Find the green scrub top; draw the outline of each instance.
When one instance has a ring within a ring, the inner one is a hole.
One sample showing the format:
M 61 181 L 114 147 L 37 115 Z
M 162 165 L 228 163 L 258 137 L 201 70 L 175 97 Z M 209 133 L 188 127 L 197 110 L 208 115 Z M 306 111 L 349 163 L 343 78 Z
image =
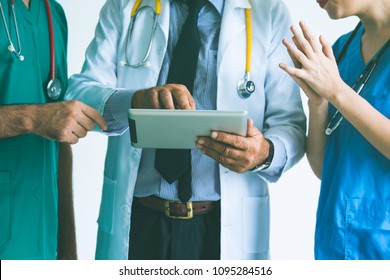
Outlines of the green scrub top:
M 57 187 L 58 143 L 32 134 L 28 134 L 0 140 L 0 259 L 55 259 L 57 248 L 57 229 L 58 220 L 57 216 L 58 196 Z M 9 44 L 3 22 L 0 22 L 0 106 L 18 104 L 41 104 L 52 102 L 45 93 L 47 84 L 50 79 L 50 54 L 48 20 L 44 0 L 33 0 L 29 10 L 21 0 L 16 0 L 15 9 L 23 55 L 26 59 L 21 62 L 11 53 L 7 49 Z M 63 8 L 54 0 L 50 2 L 54 28 L 55 43 L 56 77 L 62 82 L 63 88 L 62 94 L 66 92 L 67 82 L 67 25 Z M 15 48 L 18 49 L 14 21 L 9 0 L 0 0 L 2 5 L 5 17 Z

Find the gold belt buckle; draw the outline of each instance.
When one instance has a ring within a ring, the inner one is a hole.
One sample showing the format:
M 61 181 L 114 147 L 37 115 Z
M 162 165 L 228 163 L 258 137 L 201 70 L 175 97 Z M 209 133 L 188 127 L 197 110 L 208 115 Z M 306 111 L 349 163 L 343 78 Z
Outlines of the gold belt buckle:
M 186 215 L 184 216 L 179 216 L 171 215 L 170 209 L 171 211 L 170 204 L 182 204 L 181 202 L 175 201 L 165 201 L 164 203 L 165 211 L 165 215 L 170 218 L 177 219 L 189 219 L 193 218 L 193 205 L 191 201 L 186 203 Z

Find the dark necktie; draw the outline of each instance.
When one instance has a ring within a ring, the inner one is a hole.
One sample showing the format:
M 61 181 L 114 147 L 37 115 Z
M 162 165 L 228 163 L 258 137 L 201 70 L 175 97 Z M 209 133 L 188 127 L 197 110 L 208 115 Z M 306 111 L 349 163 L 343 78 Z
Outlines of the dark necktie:
M 188 16 L 184 24 L 176 46 L 174 50 L 167 79 L 167 83 L 184 84 L 192 94 L 194 83 L 200 46 L 200 41 L 197 29 L 197 21 L 199 12 L 206 2 L 206 0 L 188 0 L 187 3 L 189 10 Z M 157 149 L 155 159 L 155 168 L 167 182 L 171 184 L 178 179 L 178 196 L 180 201 L 184 203 L 190 199 L 192 194 L 191 185 L 191 150 L 177 149 Z

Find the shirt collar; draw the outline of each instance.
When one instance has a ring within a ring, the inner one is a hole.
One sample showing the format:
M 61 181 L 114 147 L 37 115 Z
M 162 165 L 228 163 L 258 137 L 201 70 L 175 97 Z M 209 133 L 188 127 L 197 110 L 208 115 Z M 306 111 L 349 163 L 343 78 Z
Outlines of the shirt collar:
M 225 4 L 225 0 L 209 0 L 210 3 L 213 4 L 216 9 L 220 14 L 222 17 L 224 5 Z
M 215 8 L 219 13 L 222 17 L 223 10 L 224 8 L 225 0 L 208 0 Z M 178 1 L 176 0 L 170 0 L 170 4 L 171 3 L 174 1 Z

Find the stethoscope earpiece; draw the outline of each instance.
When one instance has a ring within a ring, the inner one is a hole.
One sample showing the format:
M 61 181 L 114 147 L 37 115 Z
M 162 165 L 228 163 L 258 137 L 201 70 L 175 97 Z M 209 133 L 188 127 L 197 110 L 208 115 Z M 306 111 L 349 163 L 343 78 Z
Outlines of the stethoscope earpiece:
M 15 49 L 13 45 L 9 45 L 8 47 L 8 51 L 12 52 L 13 54 L 15 51 Z
M 19 61 L 22 61 L 20 62 L 24 61 L 24 56 L 17 52 L 16 51 L 13 45 L 12 44 L 8 46 L 8 51 L 9 51 L 15 55 L 15 57 L 19 59 Z

